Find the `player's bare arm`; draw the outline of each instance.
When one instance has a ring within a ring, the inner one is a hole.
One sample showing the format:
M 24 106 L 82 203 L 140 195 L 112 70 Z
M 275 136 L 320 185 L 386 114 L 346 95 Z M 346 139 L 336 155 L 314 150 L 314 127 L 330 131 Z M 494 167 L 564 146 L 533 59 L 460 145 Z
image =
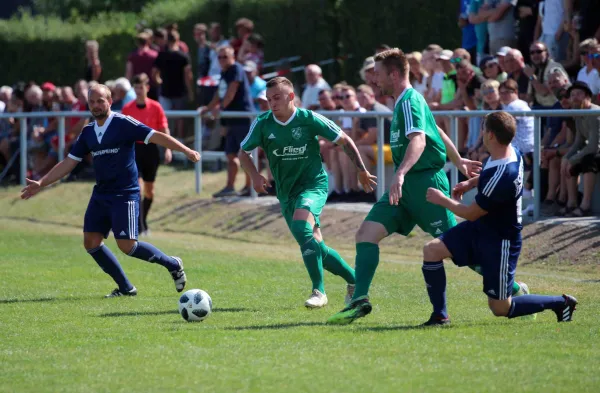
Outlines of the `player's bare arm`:
M 268 183 L 267 179 L 260 174 L 254 164 L 252 160 L 252 155 L 248 153 L 241 149 L 238 155 L 239 160 L 241 166 L 247 174 L 251 177 L 254 189 L 258 193 L 267 193 L 267 187 Z
M 213 110 L 219 106 L 220 101 L 219 94 L 214 94 L 212 99 L 207 106 L 200 107 L 197 109 L 200 114 L 201 115 L 205 115 L 204 114 Z
M 482 162 L 474 161 L 462 158 L 459 153 L 455 146 L 451 140 L 443 130 L 438 126 L 437 128 L 440 135 L 446 148 L 447 155 L 450 160 L 467 178 L 471 178 L 477 175 L 481 171 L 482 167 Z
M 470 205 L 466 205 L 447 197 L 439 190 L 433 188 L 429 188 L 426 195 L 427 201 L 433 204 L 441 206 L 449 210 L 457 216 L 473 222 L 488 213 L 475 202 Z
M 189 148 L 174 138 L 167 134 L 158 132 L 154 132 L 150 138 L 149 142 L 159 145 L 172 150 L 183 152 L 190 161 L 195 162 L 200 161 L 200 153 Z
M 172 153 L 171 149 L 167 148 L 165 150 L 165 164 L 167 164 L 171 163 L 172 159 Z M 170 131 L 168 127 L 166 127 L 156 130 L 157 131 L 163 133 L 167 135 L 170 135 Z
M 377 185 L 376 180 L 376 176 L 371 175 L 366 169 L 364 163 L 361 158 L 357 148 L 353 140 L 347 134 L 343 133 L 336 143 L 341 146 L 346 154 L 358 169 L 358 174 L 359 180 L 363 187 L 366 192 L 370 192 L 374 191 L 374 187 Z
M 27 186 L 21 190 L 21 198 L 26 200 L 37 194 L 42 188 L 52 184 L 61 179 L 72 171 L 76 167 L 79 162 L 69 157 L 67 157 L 56 165 L 41 179 L 37 181 L 26 179 Z
M 426 137 L 424 132 L 413 132 L 407 136 L 410 141 L 403 160 L 395 174 L 393 183 L 391 184 L 389 192 L 389 203 L 397 206 L 402 196 L 402 188 L 404 181 L 404 177 L 417 162 L 425 149 L 426 145 Z
M 479 176 L 477 176 L 465 181 L 459 183 L 454 187 L 452 191 L 452 198 L 458 201 L 461 200 L 464 193 L 478 186 Z

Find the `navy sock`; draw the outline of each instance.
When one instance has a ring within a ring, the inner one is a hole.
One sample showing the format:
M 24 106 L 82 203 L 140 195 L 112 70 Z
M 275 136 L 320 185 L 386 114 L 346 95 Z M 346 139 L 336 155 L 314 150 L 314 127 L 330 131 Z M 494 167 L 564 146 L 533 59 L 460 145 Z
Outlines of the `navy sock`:
M 512 303 L 509 311 L 508 318 L 514 318 L 526 315 L 529 315 L 541 312 L 545 310 L 558 308 L 565 304 L 565 299 L 561 296 L 530 295 L 525 295 L 512 298 Z
M 119 288 L 120 292 L 127 292 L 131 290 L 133 286 L 128 279 L 125 274 L 115 255 L 103 243 L 98 247 L 86 251 L 94 258 L 94 259 L 104 272 L 111 276 Z
M 422 268 L 422 270 L 428 293 L 433 309 L 433 314 L 440 317 L 448 318 L 448 314 L 446 304 L 446 276 L 443 261 L 433 262 L 428 262 L 424 261 Z
M 128 255 L 133 257 L 147 261 L 152 263 L 156 263 L 166 268 L 170 271 L 174 271 L 179 269 L 179 265 L 177 261 L 172 257 L 168 256 L 151 244 L 144 242 L 136 242 L 136 243 Z

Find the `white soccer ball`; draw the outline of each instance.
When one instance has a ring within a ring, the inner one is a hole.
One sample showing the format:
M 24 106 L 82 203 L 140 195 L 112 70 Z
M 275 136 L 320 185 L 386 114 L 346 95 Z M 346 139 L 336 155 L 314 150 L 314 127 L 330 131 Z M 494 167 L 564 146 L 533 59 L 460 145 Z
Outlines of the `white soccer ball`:
M 212 299 L 206 292 L 200 289 L 192 289 L 185 292 L 179 299 L 178 306 L 180 314 L 185 320 L 189 322 L 202 321 L 209 317 L 212 311 Z

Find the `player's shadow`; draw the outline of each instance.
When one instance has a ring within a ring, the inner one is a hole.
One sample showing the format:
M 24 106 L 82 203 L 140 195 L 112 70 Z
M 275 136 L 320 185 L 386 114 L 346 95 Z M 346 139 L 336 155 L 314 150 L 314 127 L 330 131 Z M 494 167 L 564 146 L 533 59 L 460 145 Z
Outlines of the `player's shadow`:
M 138 316 L 154 316 L 175 314 L 179 314 L 178 310 L 173 310 L 147 311 L 116 312 L 100 314 L 99 313 L 98 317 L 115 317 Z M 243 308 L 215 308 L 211 311 L 214 313 L 224 313 L 228 312 L 232 313 L 239 312 L 254 312 L 258 310 Z
M 399 331 L 407 331 L 414 330 L 431 329 L 435 327 L 425 327 L 421 325 L 407 325 L 385 326 L 363 326 L 359 325 L 353 330 L 363 331 L 376 332 Z M 447 329 L 452 326 L 444 326 L 443 329 Z
M 224 330 L 235 330 L 239 331 L 252 330 L 276 330 L 293 328 L 302 327 L 326 326 L 325 322 L 300 322 L 296 323 L 283 323 L 279 324 L 263 325 L 244 326 L 228 327 Z
M 61 300 L 53 297 L 43 297 L 45 298 L 24 299 L 16 299 L 12 298 L 8 299 L 0 299 L 0 304 L 24 303 L 35 302 L 49 302 L 59 300 Z

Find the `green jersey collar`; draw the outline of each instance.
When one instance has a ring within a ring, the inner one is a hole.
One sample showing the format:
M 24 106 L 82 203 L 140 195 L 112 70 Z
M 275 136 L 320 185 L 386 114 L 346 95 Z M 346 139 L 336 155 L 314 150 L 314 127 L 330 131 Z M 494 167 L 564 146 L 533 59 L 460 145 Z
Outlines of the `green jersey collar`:
M 274 121 L 280 125 L 285 126 L 289 124 L 295 117 L 297 112 L 297 108 L 294 108 L 294 112 L 292 114 L 286 122 L 282 122 L 277 119 L 273 113 L 273 117 Z
M 408 90 L 412 88 L 412 85 L 409 84 L 403 91 L 399 96 L 397 99 L 395 103 L 395 106 L 397 106 L 397 105 L 403 97 Z

